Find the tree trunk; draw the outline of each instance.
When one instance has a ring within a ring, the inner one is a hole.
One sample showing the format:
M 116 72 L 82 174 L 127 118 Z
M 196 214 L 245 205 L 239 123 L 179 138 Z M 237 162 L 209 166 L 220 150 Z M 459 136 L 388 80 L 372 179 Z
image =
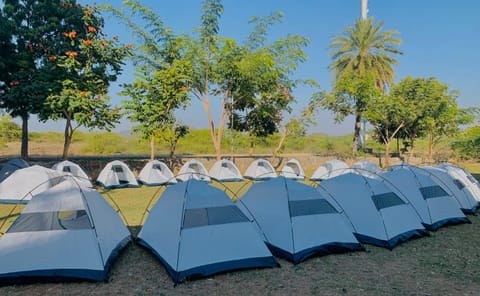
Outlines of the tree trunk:
M 150 160 L 154 160 L 155 158 L 155 137 L 156 136 L 152 135 L 150 141 Z
M 384 166 L 388 168 L 390 163 L 390 147 L 391 141 L 386 141 L 385 144 L 385 161 Z
M 20 118 L 22 118 L 22 134 L 21 153 L 21 158 L 24 159 L 28 159 L 28 115 L 24 115 Z
M 282 148 L 284 143 L 287 136 L 287 131 L 285 128 L 283 132 L 282 132 L 280 140 L 276 148 L 273 153 L 273 154 L 271 158 L 271 163 L 273 163 L 275 159 L 276 158 L 278 153 L 281 149 Z
M 361 125 L 361 115 L 357 114 L 355 118 L 354 133 L 353 143 L 352 152 L 353 156 L 355 156 L 357 154 L 359 142 L 360 133 Z
M 410 151 L 407 158 L 407 162 L 410 162 L 411 158 L 412 159 L 414 155 L 414 137 L 410 137 Z
M 250 136 L 250 143 L 249 152 L 249 156 L 253 156 L 254 148 L 254 140 L 253 136 Z
M 69 149 L 70 147 L 73 134 L 73 130 L 71 126 L 71 122 L 68 118 L 67 120 L 64 133 L 64 144 L 63 151 L 62 160 L 67 160 L 68 158 Z
M 428 158 L 431 162 L 433 155 L 433 144 L 434 140 L 433 137 L 434 139 L 433 133 L 429 133 L 429 137 L 428 154 Z

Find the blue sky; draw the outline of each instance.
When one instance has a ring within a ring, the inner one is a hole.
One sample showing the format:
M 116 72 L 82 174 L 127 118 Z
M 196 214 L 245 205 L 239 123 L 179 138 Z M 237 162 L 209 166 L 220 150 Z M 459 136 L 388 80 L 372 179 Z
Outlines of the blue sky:
M 434 77 L 460 91 L 459 103 L 460 107 L 480 106 L 480 1 L 474 0 L 449 1 L 445 0 L 369 0 L 369 17 L 373 17 L 377 21 L 383 21 L 385 30 L 397 30 L 403 43 L 399 48 L 405 53 L 397 58 L 399 64 L 395 69 L 397 82 L 409 75 L 415 77 Z M 273 27 L 269 36 L 273 39 L 290 34 L 295 34 L 308 37 L 311 43 L 305 50 L 308 60 L 300 66 L 296 74 L 296 78 L 311 79 L 317 80 L 323 89 L 330 90 L 332 76 L 327 66 L 332 62 L 327 48 L 332 37 L 341 34 L 346 26 L 351 26 L 360 16 L 360 0 L 223 0 L 224 10 L 220 25 L 220 35 L 232 38 L 242 43 L 253 27 L 248 23 L 251 16 L 266 16 L 275 11 L 282 11 L 285 18 L 283 23 Z M 191 33 L 193 28 L 199 25 L 202 0 L 153 0 L 140 2 L 144 5 L 151 7 L 175 33 Z M 321 132 L 335 135 L 348 133 L 353 130 L 353 119 L 349 118 L 340 124 L 335 124 L 331 112 L 323 111 L 317 115 L 318 125 L 311 128 L 309 132 Z M 177 112 L 178 118 L 194 128 L 207 128 L 207 119 L 199 102 L 192 100 L 191 106 L 185 111 Z M 124 43 L 134 43 L 133 36 L 114 20 L 107 18 L 105 30 L 109 35 L 118 35 Z M 120 89 L 117 84 L 131 82 L 134 78 L 132 69 L 128 68 L 117 82 L 113 84 L 110 93 L 113 104 L 118 104 L 123 99 L 116 94 Z M 300 87 L 293 92 L 299 102 L 295 107 L 298 111 L 305 106 L 314 90 L 310 88 Z M 62 130 L 64 122 L 41 124 L 33 120 L 30 126 L 31 130 Z M 114 130 L 119 131 L 128 130 L 131 123 L 123 122 Z M 119 8 L 121 1 L 95 1 L 99 4 L 107 2 Z M 94 1 L 78 1 L 83 4 L 92 4 Z M 218 110 L 218 106 L 214 106 L 213 111 Z

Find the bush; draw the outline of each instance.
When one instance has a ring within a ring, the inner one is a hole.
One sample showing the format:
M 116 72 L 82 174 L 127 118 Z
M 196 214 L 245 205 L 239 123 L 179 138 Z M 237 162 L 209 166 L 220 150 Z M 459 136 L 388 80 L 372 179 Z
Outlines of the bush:
M 4 143 L 16 141 L 20 141 L 21 139 L 21 130 L 20 126 L 13 122 L 11 116 L 7 115 L 1 115 L 0 118 L 0 140 Z
M 459 158 L 466 159 L 480 159 L 480 126 L 476 126 L 464 130 L 459 136 L 458 140 L 452 142 L 451 147 L 456 153 Z

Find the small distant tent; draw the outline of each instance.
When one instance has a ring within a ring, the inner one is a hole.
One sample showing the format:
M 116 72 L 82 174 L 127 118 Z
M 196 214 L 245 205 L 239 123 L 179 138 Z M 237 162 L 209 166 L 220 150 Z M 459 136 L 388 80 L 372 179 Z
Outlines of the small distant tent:
M 70 174 L 76 178 L 78 182 L 83 183 L 83 185 L 90 187 L 92 187 L 92 184 L 88 176 L 82 168 L 77 164 L 67 160 L 57 163 L 52 166 L 52 169 L 62 173 Z
M 96 181 L 98 184 L 106 189 L 120 188 L 131 187 L 139 187 L 138 183 L 134 175 L 127 165 L 123 161 L 116 160 L 106 164 L 106 165 L 100 173 Z
M 199 161 L 195 159 L 190 159 L 192 160 L 187 161 L 180 169 L 177 176 L 176 175 L 177 180 L 182 181 L 186 181 L 190 179 L 201 180 L 201 181 L 210 182 L 211 180 L 208 174 L 208 172 L 204 165 Z
M 106 280 L 110 266 L 120 250 L 130 239 L 130 233 L 118 215 L 113 209 L 97 191 L 91 188 L 81 187 L 69 176 L 65 181 L 35 196 L 23 210 L 17 219 L 0 239 L 0 283 L 15 283 L 36 280 L 86 279 L 100 281 Z
M 245 178 L 253 180 L 266 180 L 277 177 L 277 175 L 274 168 L 273 167 L 270 162 L 264 159 L 257 159 L 252 162 L 248 167 L 244 175 Z
M 157 160 L 153 160 L 148 162 L 140 172 L 138 176 L 138 182 L 147 186 L 154 186 L 168 184 L 173 184 L 177 182 L 172 172 L 165 163 Z
M 453 179 L 461 181 L 465 185 L 466 189 L 470 191 L 473 195 L 478 204 L 480 201 L 480 184 L 477 179 L 474 178 L 468 171 L 463 168 L 447 163 L 443 163 L 436 166 L 441 169 L 446 171 L 450 175 L 451 175 Z
M 462 180 L 453 178 L 448 172 L 437 167 L 426 166 L 421 168 L 438 178 L 442 185 L 448 189 L 452 193 L 454 197 L 458 202 L 462 211 L 468 214 L 475 214 L 478 204 L 475 198 L 471 191 L 467 188 L 465 183 Z
M 321 193 L 311 186 L 281 176 L 264 182 L 253 184 L 237 203 L 238 207 L 251 219 L 255 221 L 259 229 L 264 235 L 264 240 L 275 255 L 289 260 L 296 264 L 314 255 L 318 255 L 363 249 L 353 234 L 351 224 Z
M 58 172 L 54 170 L 37 165 L 33 165 L 25 168 L 16 170 L 6 179 L 0 183 L 0 203 L 28 203 L 34 195 L 38 194 L 56 185 L 64 180 L 64 174 Z
M 340 160 L 334 159 L 335 160 L 330 160 L 325 162 L 323 165 L 319 166 L 313 174 L 310 179 L 312 181 L 320 181 L 334 177 L 346 173 L 350 172 L 348 164 Z
M 6 163 L 5 164 L 0 171 L 0 183 L 4 180 L 9 176 L 16 170 L 28 167 L 29 165 L 26 161 L 20 158 L 14 158 L 12 159 L 11 159 Z
M 221 182 L 239 182 L 243 180 L 243 178 L 239 170 L 235 164 L 231 161 L 226 159 L 221 159 L 223 160 L 216 161 L 209 171 L 209 174 L 211 178 Z
M 280 175 L 290 179 L 303 180 L 305 179 L 305 173 L 299 161 L 295 159 L 290 159 L 284 166 L 281 171 Z
M 414 208 L 419 216 L 422 223 L 427 229 L 433 231 L 443 226 L 450 224 L 455 224 L 468 222 L 467 218 L 460 209 L 457 202 L 452 195 L 443 189 L 435 180 L 429 172 L 421 169 L 417 169 L 413 166 L 405 165 L 391 167 L 385 172 L 381 176 L 386 179 L 389 183 L 401 192 Z
M 369 178 L 358 174 L 351 173 L 347 173 L 322 181 L 316 189 L 333 199 L 344 212 L 343 212 L 352 223 L 355 235 L 360 242 L 368 243 L 391 249 L 398 244 L 411 238 L 425 235 L 427 232 L 421 223 L 418 215 L 406 199 L 399 194 L 385 182 L 378 179 Z
M 253 225 L 231 200 L 225 192 L 206 183 L 193 179 L 173 185 L 167 188 L 150 212 L 138 236 L 140 243 L 152 251 L 160 260 L 175 283 L 179 283 L 189 277 L 207 276 L 220 272 L 237 269 L 278 266 L 276 262 Z

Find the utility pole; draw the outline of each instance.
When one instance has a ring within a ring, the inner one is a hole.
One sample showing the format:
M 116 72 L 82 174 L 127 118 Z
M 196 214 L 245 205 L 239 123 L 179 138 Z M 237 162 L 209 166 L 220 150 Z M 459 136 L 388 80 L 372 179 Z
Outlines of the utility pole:
M 368 9 L 368 0 L 361 0 L 361 17 L 363 20 L 367 19 Z

